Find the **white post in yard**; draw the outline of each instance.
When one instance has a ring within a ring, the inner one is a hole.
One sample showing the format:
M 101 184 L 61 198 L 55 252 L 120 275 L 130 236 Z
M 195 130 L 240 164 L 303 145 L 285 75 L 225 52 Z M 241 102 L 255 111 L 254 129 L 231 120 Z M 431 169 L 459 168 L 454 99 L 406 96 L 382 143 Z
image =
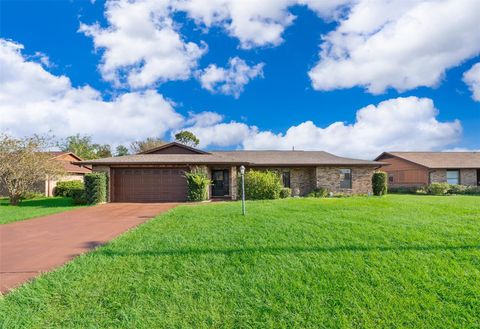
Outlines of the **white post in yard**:
M 245 180 L 244 176 L 245 172 L 245 168 L 243 165 L 240 167 L 240 171 L 242 180 L 242 213 L 245 217 L 246 214 L 245 203 Z

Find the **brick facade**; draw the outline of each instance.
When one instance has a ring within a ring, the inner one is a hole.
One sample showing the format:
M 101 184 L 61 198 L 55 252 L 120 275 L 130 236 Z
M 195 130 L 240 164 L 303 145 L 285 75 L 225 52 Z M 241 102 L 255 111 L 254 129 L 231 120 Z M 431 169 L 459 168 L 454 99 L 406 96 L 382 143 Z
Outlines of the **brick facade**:
M 316 167 L 316 186 L 326 188 L 330 191 L 335 193 L 358 194 L 368 194 L 372 192 L 372 184 L 371 179 L 375 169 L 372 167 L 359 167 L 347 168 L 352 170 L 352 188 L 350 189 L 340 187 L 341 177 L 340 169 L 343 169 L 347 167 Z
M 477 170 L 475 169 L 461 169 L 460 172 L 460 183 L 463 185 L 476 186 L 477 184 Z
M 463 185 L 476 186 L 477 184 L 477 169 L 460 169 L 460 184 Z M 430 172 L 430 182 L 432 183 L 443 182 L 447 182 L 447 170 L 445 169 L 435 169 Z

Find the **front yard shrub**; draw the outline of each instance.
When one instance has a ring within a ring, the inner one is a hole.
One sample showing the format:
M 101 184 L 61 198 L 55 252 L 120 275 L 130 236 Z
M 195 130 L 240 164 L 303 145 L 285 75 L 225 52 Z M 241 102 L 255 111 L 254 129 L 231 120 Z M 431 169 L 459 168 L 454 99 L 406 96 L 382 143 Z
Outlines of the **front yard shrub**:
M 289 188 L 285 187 L 281 189 L 280 194 L 280 198 L 284 199 L 285 198 L 291 197 L 292 193 L 292 192 L 291 188 Z
M 446 183 L 433 183 L 429 185 L 427 190 L 428 194 L 437 195 L 446 195 L 450 189 L 450 184 Z
M 188 187 L 187 196 L 188 201 L 203 201 L 208 199 L 208 188 L 212 181 L 207 177 L 206 173 L 198 168 L 195 168 L 191 171 L 185 173 L 185 177 L 187 181 L 187 189 Z
M 271 171 L 264 171 L 250 170 L 245 173 L 245 198 L 251 200 L 274 199 L 278 199 L 282 190 L 283 186 L 280 175 L 278 173 Z M 241 188 L 241 177 L 239 177 L 238 188 L 239 196 L 242 193 Z
M 327 188 L 323 187 L 320 187 L 316 188 L 311 192 L 307 194 L 307 197 L 312 197 L 323 198 L 328 196 L 329 195 L 329 191 Z
M 75 180 L 71 180 L 69 181 L 63 181 L 57 182 L 57 184 L 54 190 L 54 196 L 71 197 L 73 198 L 72 193 L 77 193 L 76 189 L 77 190 L 82 190 L 84 189 L 84 185 L 83 181 Z
M 95 204 L 102 203 L 107 201 L 107 177 L 105 173 L 94 172 L 96 173 L 90 173 L 86 174 L 84 178 L 85 194 L 85 200 L 87 204 Z
M 465 194 L 465 193 L 469 187 L 464 185 L 459 185 L 455 184 L 453 185 L 449 185 L 449 189 L 447 193 L 450 194 Z
M 480 186 L 469 186 L 464 192 L 465 195 L 480 195 Z
M 387 179 L 388 177 L 386 172 L 378 171 L 373 174 L 372 179 L 372 184 L 373 194 L 377 196 L 381 196 L 387 194 Z

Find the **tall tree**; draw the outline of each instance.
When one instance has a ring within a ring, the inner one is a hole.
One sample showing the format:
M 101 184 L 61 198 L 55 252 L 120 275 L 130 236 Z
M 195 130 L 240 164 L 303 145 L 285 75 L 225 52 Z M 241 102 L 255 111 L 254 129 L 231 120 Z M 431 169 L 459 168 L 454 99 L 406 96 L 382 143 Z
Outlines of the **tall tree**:
M 151 137 L 144 140 L 139 141 L 135 141 L 131 143 L 130 147 L 133 153 L 138 153 L 146 151 L 163 145 L 167 143 L 159 138 L 153 138 Z
M 91 136 L 82 136 L 79 134 L 67 137 L 67 138 L 57 146 L 63 151 L 66 152 L 71 152 L 75 154 L 81 158 L 85 160 L 95 159 L 112 156 L 110 145 L 106 144 L 96 144 L 92 142 Z
M 188 131 L 181 131 L 176 134 L 175 135 L 175 140 L 180 143 L 184 144 L 188 146 L 195 147 L 200 143 L 200 141 L 192 132 Z
M 129 155 L 129 151 L 128 148 L 123 145 L 118 145 L 116 148 L 115 156 L 122 156 Z
M 50 139 L 46 137 L 36 136 L 25 138 L 14 138 L 3 133 L 0 137 L 0 185 L 7 191 L 9 198 L 10 205 L 18 205 L 22 197 L 25 193 L 33 191 L 35 187 L 38 183 L 64 174 L 63 168 L 60 162 L 53 159 L 51 153 L 43 152 L 51 146 Z

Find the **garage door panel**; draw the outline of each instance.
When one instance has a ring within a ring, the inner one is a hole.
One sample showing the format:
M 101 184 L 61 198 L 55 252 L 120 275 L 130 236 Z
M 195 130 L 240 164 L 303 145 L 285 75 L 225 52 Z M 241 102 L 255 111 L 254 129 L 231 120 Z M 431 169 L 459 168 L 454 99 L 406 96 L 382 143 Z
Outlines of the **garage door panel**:
M 187 187 L 186 180 L 183 173 L 189 169 L 185 168 L 114 168 L 114 201 L 127 202 L 152 202 L 175 201 L 186 201 Z

